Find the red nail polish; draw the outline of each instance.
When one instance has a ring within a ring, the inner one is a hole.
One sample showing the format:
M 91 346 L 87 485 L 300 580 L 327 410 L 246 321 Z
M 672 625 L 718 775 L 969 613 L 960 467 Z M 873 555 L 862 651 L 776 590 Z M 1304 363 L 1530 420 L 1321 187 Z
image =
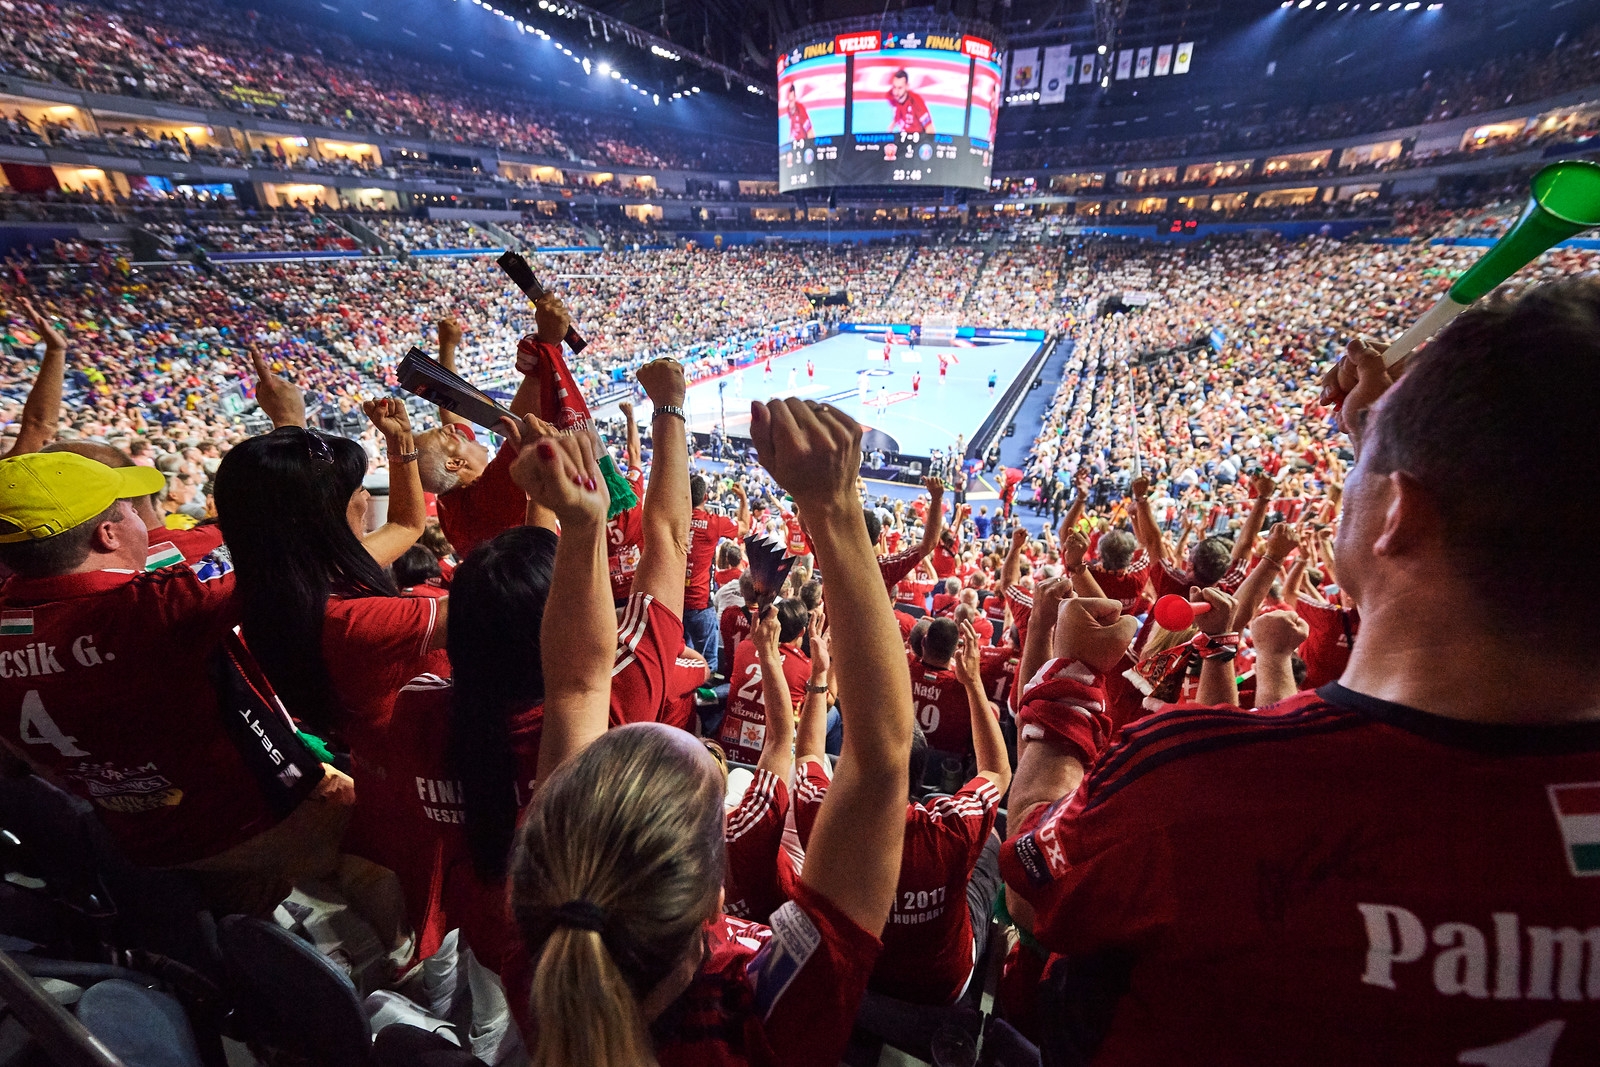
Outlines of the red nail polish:
M 537 454 L 541 459 L 550 460 L 555 457 L 555 451 L 552 445 L 548 442 L 540 442 L 536 447 Z
M 592 476 L 587 479 L 587 487 L 590 491 L 594 491 L 597 487 L 597 482 Z

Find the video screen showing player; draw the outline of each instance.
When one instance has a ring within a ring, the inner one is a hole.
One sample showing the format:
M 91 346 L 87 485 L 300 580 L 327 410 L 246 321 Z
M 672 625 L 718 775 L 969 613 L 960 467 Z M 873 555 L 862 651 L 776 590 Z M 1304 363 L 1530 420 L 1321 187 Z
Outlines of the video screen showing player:
M 902 49 L 875 53 L 860 53 L 855 56 L 852 103 L 852 128 L 855 133 L 934 134 L 964 134 L 971 64 L 967 57 L 947 52 Z
M 974 64 L 971 99 L 967 130 L 967 136 L 976 141 L 983 141 L 992 146 L 995 138 L 999 109 L 1001 69 L 997 63 L 978 59 Z
M 818 138 L 843 135 L 845 126 L 846 60 L 841 56 L 828 56 L 783 66 L 779 74 L 779 143 L 783 146 Z

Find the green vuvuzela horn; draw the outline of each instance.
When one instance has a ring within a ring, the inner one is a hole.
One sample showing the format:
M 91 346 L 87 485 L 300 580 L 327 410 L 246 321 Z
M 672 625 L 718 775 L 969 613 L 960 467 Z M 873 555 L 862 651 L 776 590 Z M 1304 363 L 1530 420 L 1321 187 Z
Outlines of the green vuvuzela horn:
M 1384 352 L 1385 365 L 1394 364 L 1449 323 L 1458 314 L 1548 249 L 1584 230 L 1600 224 L 1600 163 L 1578 160 L 1559 161 L 1540 170 L 1532 179 L 1530 200 L 1515 225 L 1458 278 L 1441 299 Z

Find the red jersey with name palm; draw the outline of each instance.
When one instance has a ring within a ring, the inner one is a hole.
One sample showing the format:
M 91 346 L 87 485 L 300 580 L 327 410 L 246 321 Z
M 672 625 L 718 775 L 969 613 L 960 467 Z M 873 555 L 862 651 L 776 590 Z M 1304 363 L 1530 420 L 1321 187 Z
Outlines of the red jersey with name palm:
M 1126 725 L 1077 792 L 1022 820 L 1002 851 L 1002 875 L 1036 908 L 1035 938 L 1122 993 L 1090 1021 L 1103 1033 L 1095 1064 L 1521 1064 L 1554 1067 L 1595 1063 L 1600 1031 L 1600 722 L 1536 726 L 1479 723 L 1437 716 L 1330 685 L 1254 713 L 1232 708 L 1179 709 Z
M 710 605 L 710 578 L 717 545 L 723 538 L 734 539 L 738 538 L 738 526 L 734 521 L 724 516 L 715 515 L 698 508 L 692 512 L 685 592 L 685 610 L 702 610 Z
M 753 640 L 747 639 L 736 648 L 729 680 L 730 687 L 725 716 L 717 738 L 730 760 L 750 764 L 758 763 L 764 743 L 766 731 L 766 713 L 761 664 Z M 810 674 L 810 659 L 796 647 L 784 646 L 780 649 L 793 712 L 797 714 L 802 706 Z
M 905 838 L 895 900 L 882 939 L 885 946 L 868 986 L 878 992 L 915 1003 L 941 1005 L 957 1000 L 973 970 L 974 938 L 966 893 L 968 881 L 997 818 L 1000 796 L 988 778 L 974 777 L 956 794 L 907 805 Z M 808 759 L 800 769 L 795 804 L 796 826 L 803 845 L 807 843 L 830 779 L 816 761 Z
M 189 564 L 140 573 L 107 570 L 39 579 L 11 578 L 0 590 L 0 706 L 10 727 L 0 734 L 8 748 L 54 782 L 90 802 L 122 851 L 135 863 L 158 867 L 211 857 L 272 827 L 277 822 L 223 726 L 223 713 L 208 674 L 210 662 L 239 620 L 230 561 L 220 552 Z
M 510 479 L 510 467 L 515 457 L 511 449 L 502 446 L 475 481 L 437 496 L 437 510 L 441 528 L 454 549 L 458 559 L 464 559 L 476 545 L 524 522 L 527 504 L 526 494 Z M 455 431 L 475 441 L 476 431 L 466 423 L 455 423 Z

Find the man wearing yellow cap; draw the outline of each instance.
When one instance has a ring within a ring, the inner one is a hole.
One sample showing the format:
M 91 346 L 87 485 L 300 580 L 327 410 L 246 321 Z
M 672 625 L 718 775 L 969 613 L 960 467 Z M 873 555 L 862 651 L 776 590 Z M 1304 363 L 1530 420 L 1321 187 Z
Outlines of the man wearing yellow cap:
M 113 468 L 67 451 L 0 458 L 0 562 L 16 573 L 0 590 L 0 742 L 47 778 L 90 801 L 125 853 L 136 864 L 189 867 L 212 904 L 228 910 L 269 911 L 296 875 L 319 864 L 335 850 L 351 791 L 348 779 L 330 770 L 310 796 L 282 820 L 224 720 L 242 713 L 236 686 L 220 702 L 218 664 L 229 662 L 226 645 L 237 622 L 231 566 L 224 549 L 190 564 L 146 571 L 148 534 L 131 501 L 164 488 L 163 474 L 145 466 Z

